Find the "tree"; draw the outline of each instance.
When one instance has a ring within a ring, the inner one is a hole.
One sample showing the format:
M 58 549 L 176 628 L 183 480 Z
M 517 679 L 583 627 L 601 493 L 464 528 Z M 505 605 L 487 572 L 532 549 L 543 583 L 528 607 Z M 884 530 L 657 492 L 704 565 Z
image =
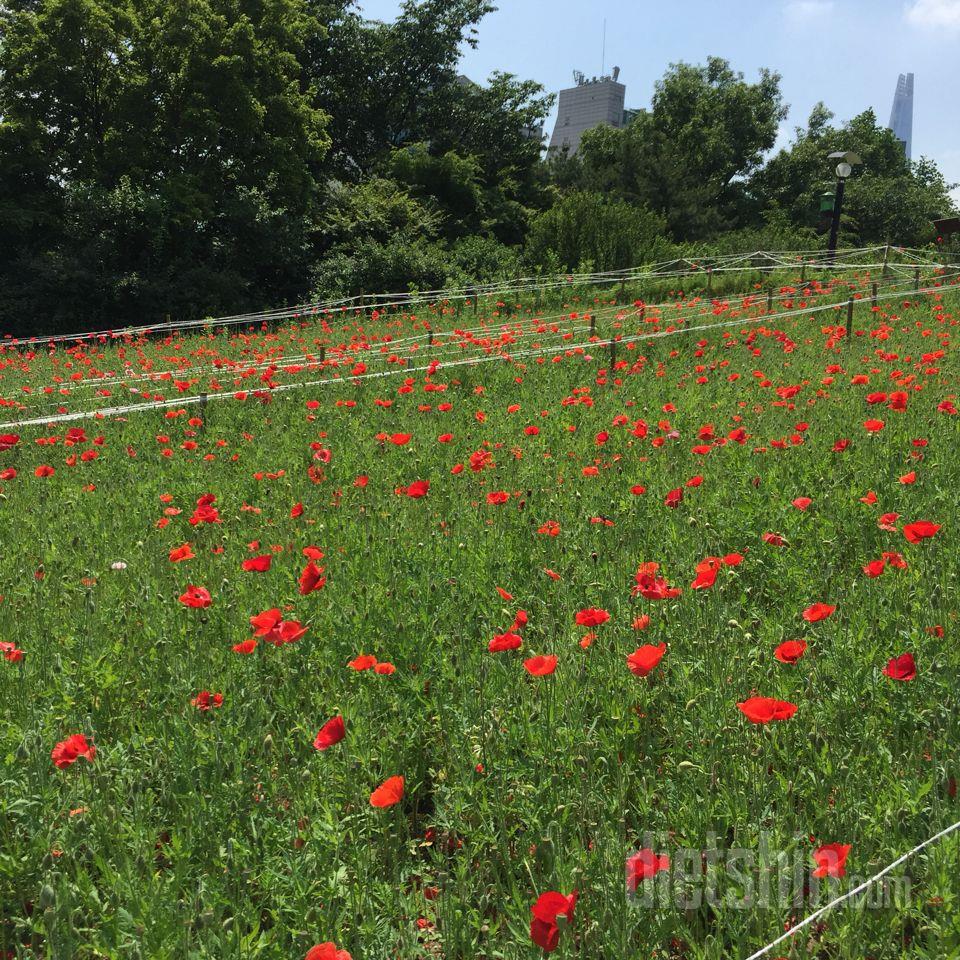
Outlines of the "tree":
M 442 207 L 445 201 L 438 193 L 452 186 L 450 165 L 457 156 L 464 174 L 466 165 L 477 165 L 470 178 L 483 196 L 475 197 L 473 214 L 465 218 L 457 205 L 464 199 L 459 189 L 448 197 L 454 204 L 447 212 L 446 233 L 453 237 L 468 227 L 512 244 L 522 242 L 531 211 L 544 205 L 539 174 L 542 124 L 553 102 L 539 84 L 496 71 L 482 86 L 457 73 L 463 44 L 474 45 L 476 25 L 493 6 L 484 0 L 408 0 L 392 24 L 366 20 L 348 3 L 329 18 L 326 33 L 316 36 L 308 55 L 310 74 L 317 91 L 317 104 L 331 116 L 333 147 L 320 174 L 344 182 L 361 182 L 365 177 L 398 175 L 422 196 L 425 176 L 436 173 L 447 186 L 437 187 L 432 199 Z
M 390 177 L 407 188 L 412 195 L 436 210 L 441 222 L 442 236 L 453 238 L 481 230 L 485 225 L 485 199 L 480 181 L 482 172 L 479 161 L 473 156 L 461 156 L 452 149 L 438 156 L 431 155 L 427 144 L 417 144 L 407 148 L 396 150 L 391 157 L 388 169 Z
M 313 104 L 299 64 L 306 38 L 319 28 L 299 0 L 265 0 L 250 8 L 232 0 L 41 0 L 12 10 L 3 23 L 0 70 L 0 215 L 14 229 L 18 247 L 0 265 L 0 309 L 8 317 L 23 315 L 66 326 L 154 320 L 168 312 L 187 316 L 279 302 L 305 289 L 311 215 L 317 192 L 310 168 L 321 161 L 328 144 L 323 114 Z
M 582 267 L 601 272 L 629 267 L 659 258 L 670 246 L 665 237 L 665 222 L 656 214 L 621 200 L 611 199 L 601 194 L 579 191 L 566 195 L 552 208 L 538 216 L 532 223 L 526 253 L 532 264 L 549 269 L 575 270 Z
M 628 126 L 620 130 L 602 126 L 584 135 L 580 152 L 583 183 L 586 188 L 614 192 L 627 200 L 644 204 L 664 215 L 673 236 L 679 240 L 701 239 L 741 223 L 746 205 L 744 182 L 759 168 L 765 154 L 774 144 L 779 122 L 786 114 L 779 89 L 779 75 L 762 69 L 758 83 L 749 83 L 723 59 L 713 57 L 703 66 L 673 64 L 656 86 L 650 110 L 640 111 Z
M 797 128 L 792 145 L 776 154 L 753 178 L 749 189 L 764 207 L 784 213 L 794 225 L 813 227 L 819 218 L 819 195 L 832 190 L 835 179 L 828 153 L 853 149 L 863 160 L 847 183 L 844 204 L 843 241 L 859 245 L 878 242 L 917 246 L 934 240 L 933 218 L 951 215 L 955 209 L 949 195 L 950 188 L 933 162 L 926 159 L 911 163 L 891 131 L 879 125 L 873 110 L 867 110 L 840 127 L 831 126 L 832 116 L 821 103 L 814 110 L 805 129 Z
M 315 91 L 316 105 L 329 116 L 332 145 L 324 169 L 328 176 L 343 180 L 356 180 L 379 172 L 393 150 L 406 144 L 432 142 L 437 131 L 447 128 L 459 85 L 456 71 L 462 44 L 476 46 L 475 25 L 494 7 L 486 0 L 405 0 L 398 18 L 391 24 L 364 19 L 348 1 L 336 8 L 327 0 L 308 0 L 315 15 L 325 23 L 326 29 L 313 35 L 306 49 L 306 70 Z

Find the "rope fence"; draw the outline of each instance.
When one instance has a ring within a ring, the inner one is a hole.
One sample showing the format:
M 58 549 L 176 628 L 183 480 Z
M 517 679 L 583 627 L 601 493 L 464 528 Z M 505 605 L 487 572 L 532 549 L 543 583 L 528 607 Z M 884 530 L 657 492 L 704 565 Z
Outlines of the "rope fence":
M 501 353 L 480 357 L 474 356 L 442 364 L 443 369 L 501 361 L 513 362 L 517 360 L 568 352 L 594 351 L 605 347 L 615 351 L 618 346 L 672 336 L 745 326 L 772 320 L 777 321 L 802 316 L 810 316 L 828 311 L 838 312 L 844 308 L 844 303 L 832 303 L 795 309 L 774 314 L 764 313 L 759 316 L 674 329 L 601 339 L 596 336 L 578 343 L 527 350 L 512 354 Z M 47 416 L 43 416 L 0 423 L 0 432 L 29 426 L 61 424 L 87 419 L 112 417 L 147 411 L 173 408 L 235 398 L 237 390 L 224 390 L 167 400 L 112 406 Z M 277 385 L 266 391 L 269 395 L 348 382 L 360 382 L 438 369 L 432 364 L 364 373 L 354 375 Z M 916 296 L 944 292 L 943 283 L 911 291 Z M 870 303 L 903 298 L 904 291 L 896 291 L 873 297 Z M 855 301 L 851 298 L 846 304 L 848 311 L 847 326 L 849 331 Z M 955 285 L 960 274 L 959 267 L 953 276 Z
M 499 283 L 423 291 L 364 294 L 331 300 L 308 302 L 282 308 L 217 317 L 27 338 L 12 338 L 1 341 L 3 347 L 81 342 L 85 340 L 112 339 L 198 329 L 211 329 L 364 311 L 417 306 L 442 301 L 448 304 L 536 291 L 543 292 L 565 287 L 651 282 L 682 277 L 706 277 L 709 285 L 713 275 L 749 270 L 766 274 L 786 269 L 839 271 L 857 269 L 882 269 L 891 272 L 920 265 L 932 267 L 956 265 L 936 263 L 927 256 L 928 251 L 888 246 L 840 249 L 834 254 L 824 250 L 768 251 L 665 260 L 641 267 L 595 273 L 571 273 L 544 277 L 529 276 Z M 884 255 L 881 261 L 870 263 L 849 261 L 879 254 Z
M 247 378 L 262 371 L 290 372 L 294 366 L 314 370 L 338 363 L 346 357 L 364 355 L 364 360 L 371 361 L 370 351 L 396 356 L 403 345 L 409 354 L 426 341 L 435 357 L 474 346 L 488 351 L 518 338 L 567 334 L 611 319 L 626 319 L 630 314 L 620 305 L 605 305 L 598 310 L 582 314 L 582 320 L 575 322 L 569 313 L 528 318 L 530 329 L 524 330 L 523 322 L 503 323 L 496 326 L 488 323 L 479 326 L 436 331 L 431 328 L 425 332 L 389 340 L 374 338 L 347 344 L 318 346 L 314 352 L 251 361 L 222 359 L 218 363 L 152 371 L 148 373 L 137 372 L 128 367 L 122 373 L 97 376 L 64 387 L 61 383 L 58 392 L 82 404 L 101 401 L 102 397 L 86 392 L 100 391 L 109 386 L 144 395 L 144 388 L 151 384 L 208 376 L 214 378 L 227 373 Z M 701 298 L 641 305 L 646 318 L 655 317 L 670 324 L 686 322 L 688 311 L 698 310 L 705 315 L 717 302 L 732 308 L 738 300 L 740 309 L 749 309 L 765 298 L 768 314 L 776 304 L 797 299 L 797 291 L 775 294 L 769 289 L 765 295 L 761 290 L 713 301 Z M 875 302 L 881 290 L 897 289 L 901 281 L 895 278 L 886 282 L 874 281 L 871 286 L 870 301 Z M 34 404 L 28 409 L 41 410 L 62 406 L 62 401 L 56 398 L 42 404 Z M 852 282 L 846 284 L 848 290 L 862 291 L 861 300 L 868 295 L 866 289 Z M 837 295 L 844 284 L 839 284 L 837 289 L 817 291 L 819 295 Z M 919 289 L 920 267 L 912 270 L 915 289 Z M 950 277 L 941 273 L 938 278 L 942 284 Z M 566 321 L 566 329 L 557 328 L 558 321 Z M 50 392 L 55 386 L 36 387 Z M 335 360 L 325 358 L 328 351 Z

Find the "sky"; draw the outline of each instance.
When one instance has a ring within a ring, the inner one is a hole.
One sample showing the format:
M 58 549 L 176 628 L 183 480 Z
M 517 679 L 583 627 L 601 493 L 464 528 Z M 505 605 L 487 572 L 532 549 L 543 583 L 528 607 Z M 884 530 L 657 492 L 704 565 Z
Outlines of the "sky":
M 703 63 L 709 55 L 722 56 L 749 79 L 755 79 L 762 66 L 781 73 L 784 99 L 791 109 L 778 137 L 778 146 L 789 143 L 795 126 L 805 126 L 811 108 L 821 99 L 841 122 L 872 106 L 881 123 L 887 124 L 899 73 L 916 73 L 913 157 L 927 156 L 936 161 L 949 182 L 960 182 L 960 0 L 680 0 L 499 0 L 499 9 L 479 23 L 477 49 L 464 48 L 461 72 L 480 83 L 496 69 L 539 81 L 550 93 L 571 85 L 574 68 L 592 77 L 620 65 L 620 81 L 626 85 L 626 107 L 647 107 L 656 81 L 673 62 Z M 374 19 L 392 20 L 400 8 L 399 0 L 358 0 L 363 14 Z M 553 114 L 545 126 L 548 136 L 553 127 Z M 952 194 L 960 203 L 960 185 Z

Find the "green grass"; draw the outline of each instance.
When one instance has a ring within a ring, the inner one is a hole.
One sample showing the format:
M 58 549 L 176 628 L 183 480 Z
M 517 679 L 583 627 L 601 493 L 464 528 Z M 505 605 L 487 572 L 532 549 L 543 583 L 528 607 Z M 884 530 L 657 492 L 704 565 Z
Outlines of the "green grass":
M 905 298 L 858 310 L 853 338 L 833 335 L 844 315 L 793 316 L 744 325 L 623 345 L 609 374 L 607 349 L 446 368 L 408 376 L 371 350 L 364 361 L 398 375 L 279 392 L 268 402 L 233 400 L 20 431 L 21 441 L 0 457 L 18 476 L 0 482 L 0 637 L 26 652 L 21 663 L 0 662 L 0 956 L 56 958 L 298 958 L 328 939 L 360 958 L 528 958 L 542 955 L 529 939 L 530 908 L 542 891 L 581 892 L 573 923 L 560 934 L 559 958 L 746 956 L 815 906 L 639 905 L 625 896 L 624 860 L 653 834 L 657 854 L 709 846 L 773 849 L 799 858 L 808 877 L 820 843 L 852 843 L 846 877 L 823 884 L 835 894 L 960 817 L 950 784 L 958 776 L 958 417 L 936 409 L 958 393 L 957 296 Z M 956 835 L 897 870 L 912 884 L 907 902 L 891 909 L 838 909 L 774 956 L 947 957 L 960 951 Z M 0 389 L 34 413 L 39 402 L 78 409 L 84 401 L 41 391 L 70 370 L 168 368 L 171 355 L 204 361 L 290 355 L 303 340 L 346 341 L 350 332 L 287 328 L 251 336 L 113 345 L 8 356 Z M 249 617 L 275 606 L 310 629 L 298 642 L 239 655 L 230 648 L 252 636 Z M 753 692 L 798 704 L 792 720 L 754 727 L 736 707 Z M 631 595 L 642 562 L 655 562 L 681 596 L 656 603 Z M 96 743 L 96 759 L 56 770 L 50 750 L 74 732 Z M 296 587 L 308 545 L 323 549 L 328 584 L 306 597 Z M 665 642 L 666 656 L 646 679 L 630 674 L 625 658 L 641 644 Z M 698 562 L 741 552 L 709 591 L 690 590 Z M 525 610 L 522 650 L 490 654 L 486 645 Z M 346 739 L 321 754 L 311 746 L 318 729 L 337 713 L 346 719 Z M 393 774 L 406 779 L 402 803 L 376 810 L 369 794 Z M 909 565 L 870 580 L 860 568 L 886 551 L 900 551 Z M 574 616 L 586 606 L 611 612 L 588 648 Z M 914 653 L 917 679 L 899 683 L 881 673 L 890 657 Z M 211 375 L 228 391 L 264 385 L 205 370 L 185 396 L 208 389 Z M 197 499 L 212 492 L 223 522 L 190 526 Z M 398 336 L 419 332 L 418 320 L 399 315 L 364 327 Z M 943 525 L 935 538 L 909 544 L 899 528 L 920 519 Z M 804 638 L 809 650 L 791 667 L 772 657 L 780 641 Z M 559 657 L 553 676 L 529 677 L 522 660 L 537 653 Z M 392 676 L 347 668 L 361 652 L 397 666 Z M 191 610 L 177 600 L 189 583 L 208 588 L 213 605 Z M 906 390 L 906 411 L 866 403 L 869 392 Z M 203 688 L 224 694 L 223 707 L 202 714 L 190 702 Z M 800 612 L 817 600 L 838 606 L 830 619 L 807 625 Z M 269 572 L 243 572 L 243 559 L 271 552 Z M 430 493 L 416 501 L 394 490 L 427 479 Z M 496 465 L 451 473 L 483 449 Z M 742 428 L 745 443 L 697 439 L 707 423 L 716 439 Z M 279 384 L 329 375 L 329 368 L 276 376 Z M 188 541 L 197 558 L 171 564 L 168 551 Z M 67 427 L 84 427 L 88 441 L 64 448 Z M 402 448 L 375 438 L 397 431 L 413 435 Z M 456 314 L 431 320 L 442 331 L 463 322 Z M 67 457 L 94 449 L 99 457 L 67 466 Z M 663 500 L 677 486 L 685 499 L 673 510 Z M 891 531 L 877 525 L 886 512 L 901 514 Z M 536 532 L 549 520 L 560 525 L 556 538 Z M 765 544 L 763 533 L 781 533 L 786 546 Z M 485 501 L 492 490 L 510 495 L 502 506 Z M 886 425 L 873 435 L 862 424 L 875 416 Z M 814 500 L 804 513 L 790 504 L 799 495 Z M 819 302 L 797 290 L 789 304 Z M 167 505 L 183 510 L 158 527 Z M 435 355 L 422 344 L 415 366 Z M 723 876 L 721 897 L 739 889 Z

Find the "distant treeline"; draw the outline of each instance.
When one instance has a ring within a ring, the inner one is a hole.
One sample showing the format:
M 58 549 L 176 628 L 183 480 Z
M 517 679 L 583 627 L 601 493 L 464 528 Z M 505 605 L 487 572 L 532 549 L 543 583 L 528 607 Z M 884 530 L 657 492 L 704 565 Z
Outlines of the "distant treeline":
M 839 127 L 821 104 L 786 149 L 767 160 L 786 112 L 777 75 L 765 70 L 753 84 L 715 57 L 702 66 L 673 64 L 659 81 L 650 107 L 623 130 L 603 126 L 585 135 L 579 155 L 544 158 L 540 142 L 528 134 L 545 120 L 554 100 L 535 82 L 499 72 L 477 85 L 458 77 L 459 50 L 476 42 L 476 25 L 493 7 L 484 0 L 409 0 L 395 23 L 368 22 L 348 0 L 8 0 L 0 5 L 0 331 L 26 334 L 216 315 L 341 294 L 441 286 L 579 268 L 607 270 L 690 252 L 821 246 L 821 197 L 833 182 L 827 152 L 854 148 L 865 161 L 848 184 L 842 242 L 921 245 L 935 241 L 930 218 L 953 213 L 947 185 L 932 161 L 908 162 L 899 144 L 869 110 Z

